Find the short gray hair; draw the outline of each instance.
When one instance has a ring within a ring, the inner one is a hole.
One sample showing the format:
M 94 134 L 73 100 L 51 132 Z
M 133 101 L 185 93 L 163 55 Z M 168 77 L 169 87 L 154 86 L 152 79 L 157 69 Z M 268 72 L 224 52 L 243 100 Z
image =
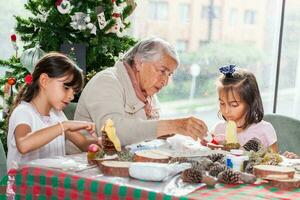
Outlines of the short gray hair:
M 156 37 L 152 37 L 152 38 L 142 40 L 139 42 L 134 46 L 124 55 L 122 60 L 127 62 L 127 63 L 131 65 L 134 64 L 134 60 L 137 59 L 141 61 L 155 61 L 159 60 L 162 56 L 167 55 L 174 59 L 176 62 L 178 67 L 179 63 L 179 57 L 177 53 L 175 48 L 167 42 L 166 41 Z

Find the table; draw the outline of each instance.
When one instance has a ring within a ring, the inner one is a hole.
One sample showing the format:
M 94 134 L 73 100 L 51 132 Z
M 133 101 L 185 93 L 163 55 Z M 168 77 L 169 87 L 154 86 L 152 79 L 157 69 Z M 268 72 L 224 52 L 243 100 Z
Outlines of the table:
M 170 195 L 159 191 L 159 188 L 149 187 L 149 184 L 158 185 L 163 183 L 139 181 L 131 178 L 126 178 L 130 181 L 126 182 L 124 178 L 104 176 L 97 167 L 92 167 L 76 170 L 63 170 L 31 165 L 26 165 L 18 169 L 15 175 L 15 183 L 14 188 L 17 199 L 70 199 L 74 200 L 79 199 L 151 199 L 176 200 L 195 199 L 212 199 L 216 200 L 229 199 L 252 199 L 300 199 L 300 188 L 291 191 L 279 190 L 265 183 L 255 184 L 249 185 L 245 184 L 237 185 L 231 185 L 217 184 L 215 188 L 208 188 L 202 184 L 198 186 L 198 190 L 182 196 Z M 81 159 L 82 163 L 86 163 L 85 158 L 86 154 L 79 154 L 75 156 L 67 156 L 67 158 L 76 160 Z

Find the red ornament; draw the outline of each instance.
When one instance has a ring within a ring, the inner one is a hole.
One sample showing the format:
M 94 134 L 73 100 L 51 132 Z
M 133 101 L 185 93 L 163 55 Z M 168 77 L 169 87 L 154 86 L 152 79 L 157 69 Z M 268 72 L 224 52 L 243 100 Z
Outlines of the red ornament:
M 11 36 L 11 40 L 12 42 L 16 42 L 17 37 L 15 36 L 17 35 L 13 34 Z
M 27 74 L 24 79 L 25 83 L 28 85 L 30 85 L 32 83 L 32 79 L 33 79 L 31 74 Z
M 116 18 L 120 17 L 122 15 L 118 13 L 113 13 L 112 16 Z
M 14 77 L 9 77 L 7 81 L 8 84 L 12 86 L 13 85 L 16 83 L 16 78 Z
M 60 4 L 61 4 L 63 0 L 56 0 L 55 5 L 56 6 L 60 6 Z
M 116 0 L 112 0 L 112 3 L 115 3 Z

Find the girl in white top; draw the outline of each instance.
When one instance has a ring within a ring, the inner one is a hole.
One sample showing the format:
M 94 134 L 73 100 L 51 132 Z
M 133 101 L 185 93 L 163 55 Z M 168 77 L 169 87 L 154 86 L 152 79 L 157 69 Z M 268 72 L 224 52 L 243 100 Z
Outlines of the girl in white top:
M 95 124 L 90 122 L 76 121 L 68 121 L 66 117 L 62 111 L 74 97 L 74 94 L 82 89 L 83 83 L 83 78 L 81 70 L 76 65 L 76 64 L 67 57 L 58 53 L 49 53 L 39 60 L 32 75 L 32 82 L 25 85 L 21 90 L 17 96 L 14 107 L 9 119 L 9 126 L 7 140 L 8 149 L 7 162 L 7 167 L 8 171 L 14 164 L 12 163 L 20 164 L 31 160 L 53 156 L 65 156 L 65 141 L 67 138 L 83 151 L 87 151 L 88 146 L 92 143 L 98 144 L 98 138 L 94 137 L 87 139 L 78 132 L 84 129 L 93 134 L 95 130 Z

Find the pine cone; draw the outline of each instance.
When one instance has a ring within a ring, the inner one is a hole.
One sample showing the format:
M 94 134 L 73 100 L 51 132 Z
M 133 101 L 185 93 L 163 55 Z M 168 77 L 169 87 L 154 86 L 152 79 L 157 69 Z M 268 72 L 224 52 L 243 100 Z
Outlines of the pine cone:
M 250 139 L 246 144 L 245 143 L 243 147 L 246 151 L 250 151 L 253 150 L 255 152 L 259 151 L 261 149 L 262 145 L 261 141 L 257 138 L 253 137 L 255 138 Z
M 219 161 L 223 161 L 225 156 L 224 154 L 218 153 L 214 153 L 208 156 L 208 157 L 211 161 L 215 162 Z
M 105 154 L 112 155 L 117 153 L 117 152 L 114 146 L 114 145 L 108 137 L 105 131 L 102 131 L 102 140 L 103 150 L 107 153 Z
M 201 183 L 203 175 L 202 177 L 202 174 L 203 172 L 197 168 L 192 168 L 184 170 L 182 174 L 181 173 L 181 177 L 183 181 L 183 182 L 194 183 Z
M 172 158 L 170 161 L 170 163 L 175 163 L 176 162 L 180 163 L 184 163 L 188 162 L 188 159 L 185 157 L 174 157 L 176 158 Z
M 208 171 L 212 166 L 213 165 L 213 161 L 211 161 L 211 160 L 207 158 L 202 158 L 204 159 L 199 160 L 199 162 L 203 167 L 204 169 Z
M 240 173 L 231 169 L 228 169 L 222 172 L 218 175 L 218 180 L 221 182 L 228 184 L 236 184 L 240 182 L 241 181 L 240 174 Z
M 251 174 L 253 173 L 253 168 L 255 164 L 255 161 L 250 161 L 246 164 L 245 168 L 245 172 Z
M 218 174 L 226 170 L 226 166 L 221 164 L 217 164 L 219 165 L 216 165 L 212 167 L 211 168 L 209 172 L 209 175 L 216 177 L 218 176 Z

